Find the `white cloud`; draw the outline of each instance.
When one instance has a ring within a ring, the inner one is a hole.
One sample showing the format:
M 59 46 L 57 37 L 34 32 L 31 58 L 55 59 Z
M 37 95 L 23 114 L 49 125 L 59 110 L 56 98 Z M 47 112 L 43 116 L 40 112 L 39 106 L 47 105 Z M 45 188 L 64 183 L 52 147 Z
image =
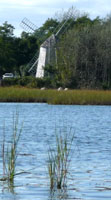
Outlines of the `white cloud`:
M 65 0 L 68 2 L 75 3 L 75 2 L 79 2 L 81 0 Z M 83 0 L 81 1 L 85 1 L 87 0 Z
M 1 7 L 3 5 L 7 6 L 6 7 L 10 5 L 11 6 L 12 5 L 16 5 L 16 6 L 20 5 L 24 5 L 29 4 L 27 5 L 32 5 L 32 1 L 34 0 L 30 1 L 24 0 L 23 1 L 15 0 L 1 0 Z
M 39 26 L 43 23 L 44 23 L 47 18 L 53 17 L 56 12 L 61 10 L 61 13 L 63 13 L 63 10 L 67 10 L 73 6 L 80 10 L 81 11 L 87 12 L 91 15 L 89 16 L 93 17 L 93 18 L 99 15 L 101 17 L 103 17 L 110 12 L 111 4 L 111 0 L 0 0 L 0 24 L 1 24 L 5 21 L 7 21 L 13 25 L 18 30 L 19 25 L 22 19 L 25 17 L 29 18 L 29 20 L 36 24 L 38 26 Z
M 17 5 L 23 6 L 21 5 L 25 6 L 23 5 L 27 6 L 30 6 L 39 5 L 37 6 L 42 5 L 50 4 L 52 5 L 55 3 L 51 0 L 1 0 L 0 4 L 1 2 L 1 5 L 6 5 L 4 6 L 10 5 L 14 5 L 19 6 Z M 56 2 L 56 4 L 60 2 L 60 0 L 56 0 L 55 4 Z M 62 2 L 64 2 L 63 0 Z

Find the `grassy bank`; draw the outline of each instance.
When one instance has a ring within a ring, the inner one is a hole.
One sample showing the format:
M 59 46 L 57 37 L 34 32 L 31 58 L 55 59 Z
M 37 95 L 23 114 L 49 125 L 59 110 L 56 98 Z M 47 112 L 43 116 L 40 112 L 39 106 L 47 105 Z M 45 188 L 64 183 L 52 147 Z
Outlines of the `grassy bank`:
M 83 105 L 111 105 L 111 91 L 93 90 L 70 90 L 66 91 L 48 90 L 31 89 L 25 88 L 6 87 L 1 87 L 0 90 L 0 102 L 46 102 L 50 104 L 57 104 L 76 105 L 74 104 Z

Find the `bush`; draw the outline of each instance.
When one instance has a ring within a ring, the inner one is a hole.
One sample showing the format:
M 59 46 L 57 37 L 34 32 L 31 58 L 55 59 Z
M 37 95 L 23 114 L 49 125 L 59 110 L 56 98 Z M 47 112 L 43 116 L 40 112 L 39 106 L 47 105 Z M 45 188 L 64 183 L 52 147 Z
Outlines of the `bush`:
M 109 89 L 109 85 L 108 84 L 104 82 L 102 85 L 102 89 L 104 90 L 108 90 Z
M 27 86 L 32 83 L 35 79 L 34 77 L 29 76 L 25 76 L 23 77 L 18 79 L 18 80 L 17 84 L 21 86 Z
M 9 78 L 1 80 L 1 86 L 8 86 L 17 85 L 18 79 L 19 78 Z
M 20 86 L 24 86 L 35 87 L 36 89 L 37 85 L 37 81 L 35 77 L 28 76 L 24 76 L 24 77 L 9 79 L 5 79 L 1 81 L 1 86 L 14 86 L 15 85 Z
M 50 88 L 51 86 L 51 82 L 50 78 L 37 78 L 30 76 L 24 76 L 24 77 L 9 79 L 5 79 L 1 81 L 1 86 L 16 86 L 14 85 L 20 86 L 32 88 L 39 88 L 43 87 Z
M 44 78 L 38 78 L 30 76 L 23 76 L 25 77 L 13 78 L 8 78 L 1 81 L 1 86 L 7 87 L 8 86 L 19 86 L 33 88 L 43 88 L 41 87 L 52 88 L 65 87 L 72 88 L 77 88 L 77 83 L 76 79 L 71 80 L 65 84 L 63 83 L 59 80 L 55 78 L 46 77 Z

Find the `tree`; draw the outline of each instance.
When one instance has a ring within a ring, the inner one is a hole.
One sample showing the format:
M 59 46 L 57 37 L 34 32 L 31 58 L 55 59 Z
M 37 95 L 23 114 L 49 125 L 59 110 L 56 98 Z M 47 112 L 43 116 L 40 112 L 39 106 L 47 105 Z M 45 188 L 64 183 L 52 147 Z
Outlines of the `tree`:
M 13 37 L 13 35 L 14 27 L 10 24 L 7 23 L 7 21 L 3 23 L 3 26 L 0 26 L 0 36 L 10 38 L 8 37 Z
M 1 46 L 0 51 L 0 74 L 2 74 L 7 71 L 10 72 L 12 72 L 12 69 L 15 65 L 16 61 L 14 57 L 14 53 L 13 44 L 14 40 L 13 33 L 14 27 L 6 22 L 2 25 L 4 26 L 0 26 L 0 48 Z
M 34 35 L 37 39 L 37 43 L 39 46 L 49 37 L 53 34 L 55 30 L 59 23 L 56 19 L 52 19 L 53 18 L 46 20 L 46 21 L 40 28 L 35 31 Z

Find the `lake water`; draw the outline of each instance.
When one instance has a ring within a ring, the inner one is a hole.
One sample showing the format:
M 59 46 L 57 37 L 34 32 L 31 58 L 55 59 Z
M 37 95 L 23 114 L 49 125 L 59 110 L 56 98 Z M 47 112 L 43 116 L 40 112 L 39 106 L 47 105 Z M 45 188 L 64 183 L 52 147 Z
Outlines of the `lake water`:
M 24 122 L 22 134 L 18 145 L 17 172 L 25 172 L 16 176 L 15 177 L 14 187 L 9 188 L 7 184 L 8 183 L 0 182 L 0 200 L 58 200 L 63 199 L 67 200 L 71 199 L 82 200 L 104 200 L 111 199 L 111 106 L 75 106 L 53 105 L 34 103 L 0 103 L 0 149 L 2 144 L 2 138 L 5 122 L 5 132 L 7 141 L 10 142 L 13 124 L 13 114 L 17 110 L 19 113 L 19 127 Z M 72 159 L 70 166 L 69 176 L 66 189 L 62 191 L 60 190 L 51 192 L 47 170 L 47 162 L 49 145 L 53 146 L 55 139 L 55 129 L 59 131 L 65 128 L 68 132 L 71 129 L 74 133 L 75 137 L 72 148 L 73 148 Z M 0 153 L 0 175 L 2 173 L 1 151 Z

